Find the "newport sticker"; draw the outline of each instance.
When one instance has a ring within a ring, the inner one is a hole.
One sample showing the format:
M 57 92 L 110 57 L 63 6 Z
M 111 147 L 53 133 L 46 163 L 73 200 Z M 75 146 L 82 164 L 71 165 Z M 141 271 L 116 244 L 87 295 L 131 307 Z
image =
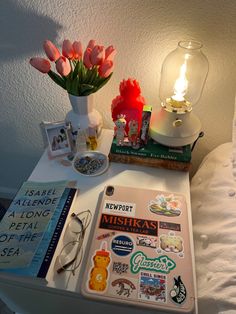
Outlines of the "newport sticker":
M 109 200 L 105 200 L 104 205 L 103 212 L 113 214 L 120 214 L 125 216 L 134 217 L 135 215 L 136 204 L 134 203 L 129 203 L 117 201 Z
M 114 238 L 113 239 L 111 243 L 111 248 L 114 253 L 119 256 L 126 256 L 130 254 L 133 250 L 134 246 L 132 239 L 127 236 L 123 235 L 119 235 Z
M 133 233 L 149 235 L 153 236 L 157 236 L 158 234 L 158 222 L 154 220 L 141 219 L 137 218 L 120 216 L 114 215 L 110 215 L 103 213 L 100 221 L 99 228 L 106 229 L 114 230 L 122 232 L 126 232 Z
M 150 273 L 145 271 L 140 273 L 139 282 L 139 290 L 138 295 L 139 299 L 154 302 L 160 302 L 165 303 L 166 301 L 166 292 L 167 288 L 166 275 L 162 275 L 154 273 Z
M 149 204 L 149 210 L 154 213 L 158 215 L 163 215 L 169 217 L 175 217 L 180 215 L 181 213 L 181 203 L 179 199 L 175 196 L 173 194 L 166 196 L 162 194 L 156 196 L 155 200 L 151 200 Z
M 163 255 L 156 258 L 148 258 L 143 252 L 139 251 L 132 255 L 130 262 L 131 268 L 131 272 L 135 274 L 139 272 L 141 270 L 146 270 L 150 271 L 163 273 L 167 274 L 176 267 L 176 263 L 166 255 Z
M 177 278 L 174 277 L 174 284 L 173 288 L 170 292 L 170 296 L 173 301 L 178 304 L 182 304 L 185 300 L 187 296 L 187 292 L 185 286 L 182 281 L 181 278 L 181 276 L 177 276 L 179 277 Z

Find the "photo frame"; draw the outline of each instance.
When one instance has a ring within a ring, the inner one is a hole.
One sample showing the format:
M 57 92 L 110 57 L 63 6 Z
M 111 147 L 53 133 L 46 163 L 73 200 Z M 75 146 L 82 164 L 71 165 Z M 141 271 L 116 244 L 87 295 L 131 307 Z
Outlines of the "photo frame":
M 48 151 L 50 156 L 53 157 L 61 156 L 67 154 L 69 154 L 72 150 L 71 141 L 69 132 L 70 126 L 64 121 L 58 121 L 56 122 L 43 122 L 42 121 L 41 126 L 44 132 L 43 133 L 44 142 L 48 147 Z

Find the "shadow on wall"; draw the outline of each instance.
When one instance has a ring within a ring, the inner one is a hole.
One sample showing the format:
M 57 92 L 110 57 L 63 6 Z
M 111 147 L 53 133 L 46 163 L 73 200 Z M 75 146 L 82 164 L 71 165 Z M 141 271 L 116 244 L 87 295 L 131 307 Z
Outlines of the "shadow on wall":
M 37 13 L 30 8 L 27 10 L 14 0 L 9 0 L 5 1 L 0 1 L 0 10 L 1 14 L 0 19 L 1 39 L 0 44 L 0 51 L 1 53 L 0 62 L 4 62 L 10 60 L 21 57 L 23 55 L 29 55 L 39 51 L 45 38 L 50 38 L 52 41 L 56 39 L 59 30 L 62 29 L 62 25 L 48 17 Z

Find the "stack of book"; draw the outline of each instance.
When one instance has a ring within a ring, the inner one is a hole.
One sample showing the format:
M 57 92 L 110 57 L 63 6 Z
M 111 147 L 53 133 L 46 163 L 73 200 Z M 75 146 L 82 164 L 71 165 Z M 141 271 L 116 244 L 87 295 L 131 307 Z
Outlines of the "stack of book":
M 44 278 L 45 280 L 55 252 L 69 212 L 72 207 L 77 195 L 78 189 L 69 187 L 68 182 L 66 181 L 49 182 L 41 183 L 27 181 L 22 185 L 10 206 L 3 217 L 0 220 L 0 271 L 12 273 L 17 275 Z
M 114 162 L 131 163 L 138 164 L 146 166 L 156 167 L 174 170 L 189 171 L 191 164 L 191 145 L 188 145 L 180 147 L 169 147 L 158 143 L 151 139 L 149 139 L 147 145 L 143 147 L 139 148 L 134 148 L 130 146 L 126 145 L 121 146 L 117 146 L 115 137 L 114 137 L 111 147 L 109 155 L 109 160 Z

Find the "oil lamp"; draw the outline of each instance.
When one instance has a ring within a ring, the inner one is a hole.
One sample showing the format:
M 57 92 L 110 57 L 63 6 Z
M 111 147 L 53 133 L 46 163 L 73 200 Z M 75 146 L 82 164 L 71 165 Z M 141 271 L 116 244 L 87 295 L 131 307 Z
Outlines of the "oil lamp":
M 150 127 L 150 136 L 156 141 L 164 145 L 176 147 L 191 144 L 197 139 L 200 132 L 201 126 L 200 120 L 198 118 L 192 111 L 192 107 L 199 101 L 206 79 L 209 67 L 207 58 L 201 51 L 202 45 L 200 42 L 194 41 L 179 41 L 177 48 L 166 57 L 162 66 L 161 75 L 160 88 L 161 110 L 153 112 Z

